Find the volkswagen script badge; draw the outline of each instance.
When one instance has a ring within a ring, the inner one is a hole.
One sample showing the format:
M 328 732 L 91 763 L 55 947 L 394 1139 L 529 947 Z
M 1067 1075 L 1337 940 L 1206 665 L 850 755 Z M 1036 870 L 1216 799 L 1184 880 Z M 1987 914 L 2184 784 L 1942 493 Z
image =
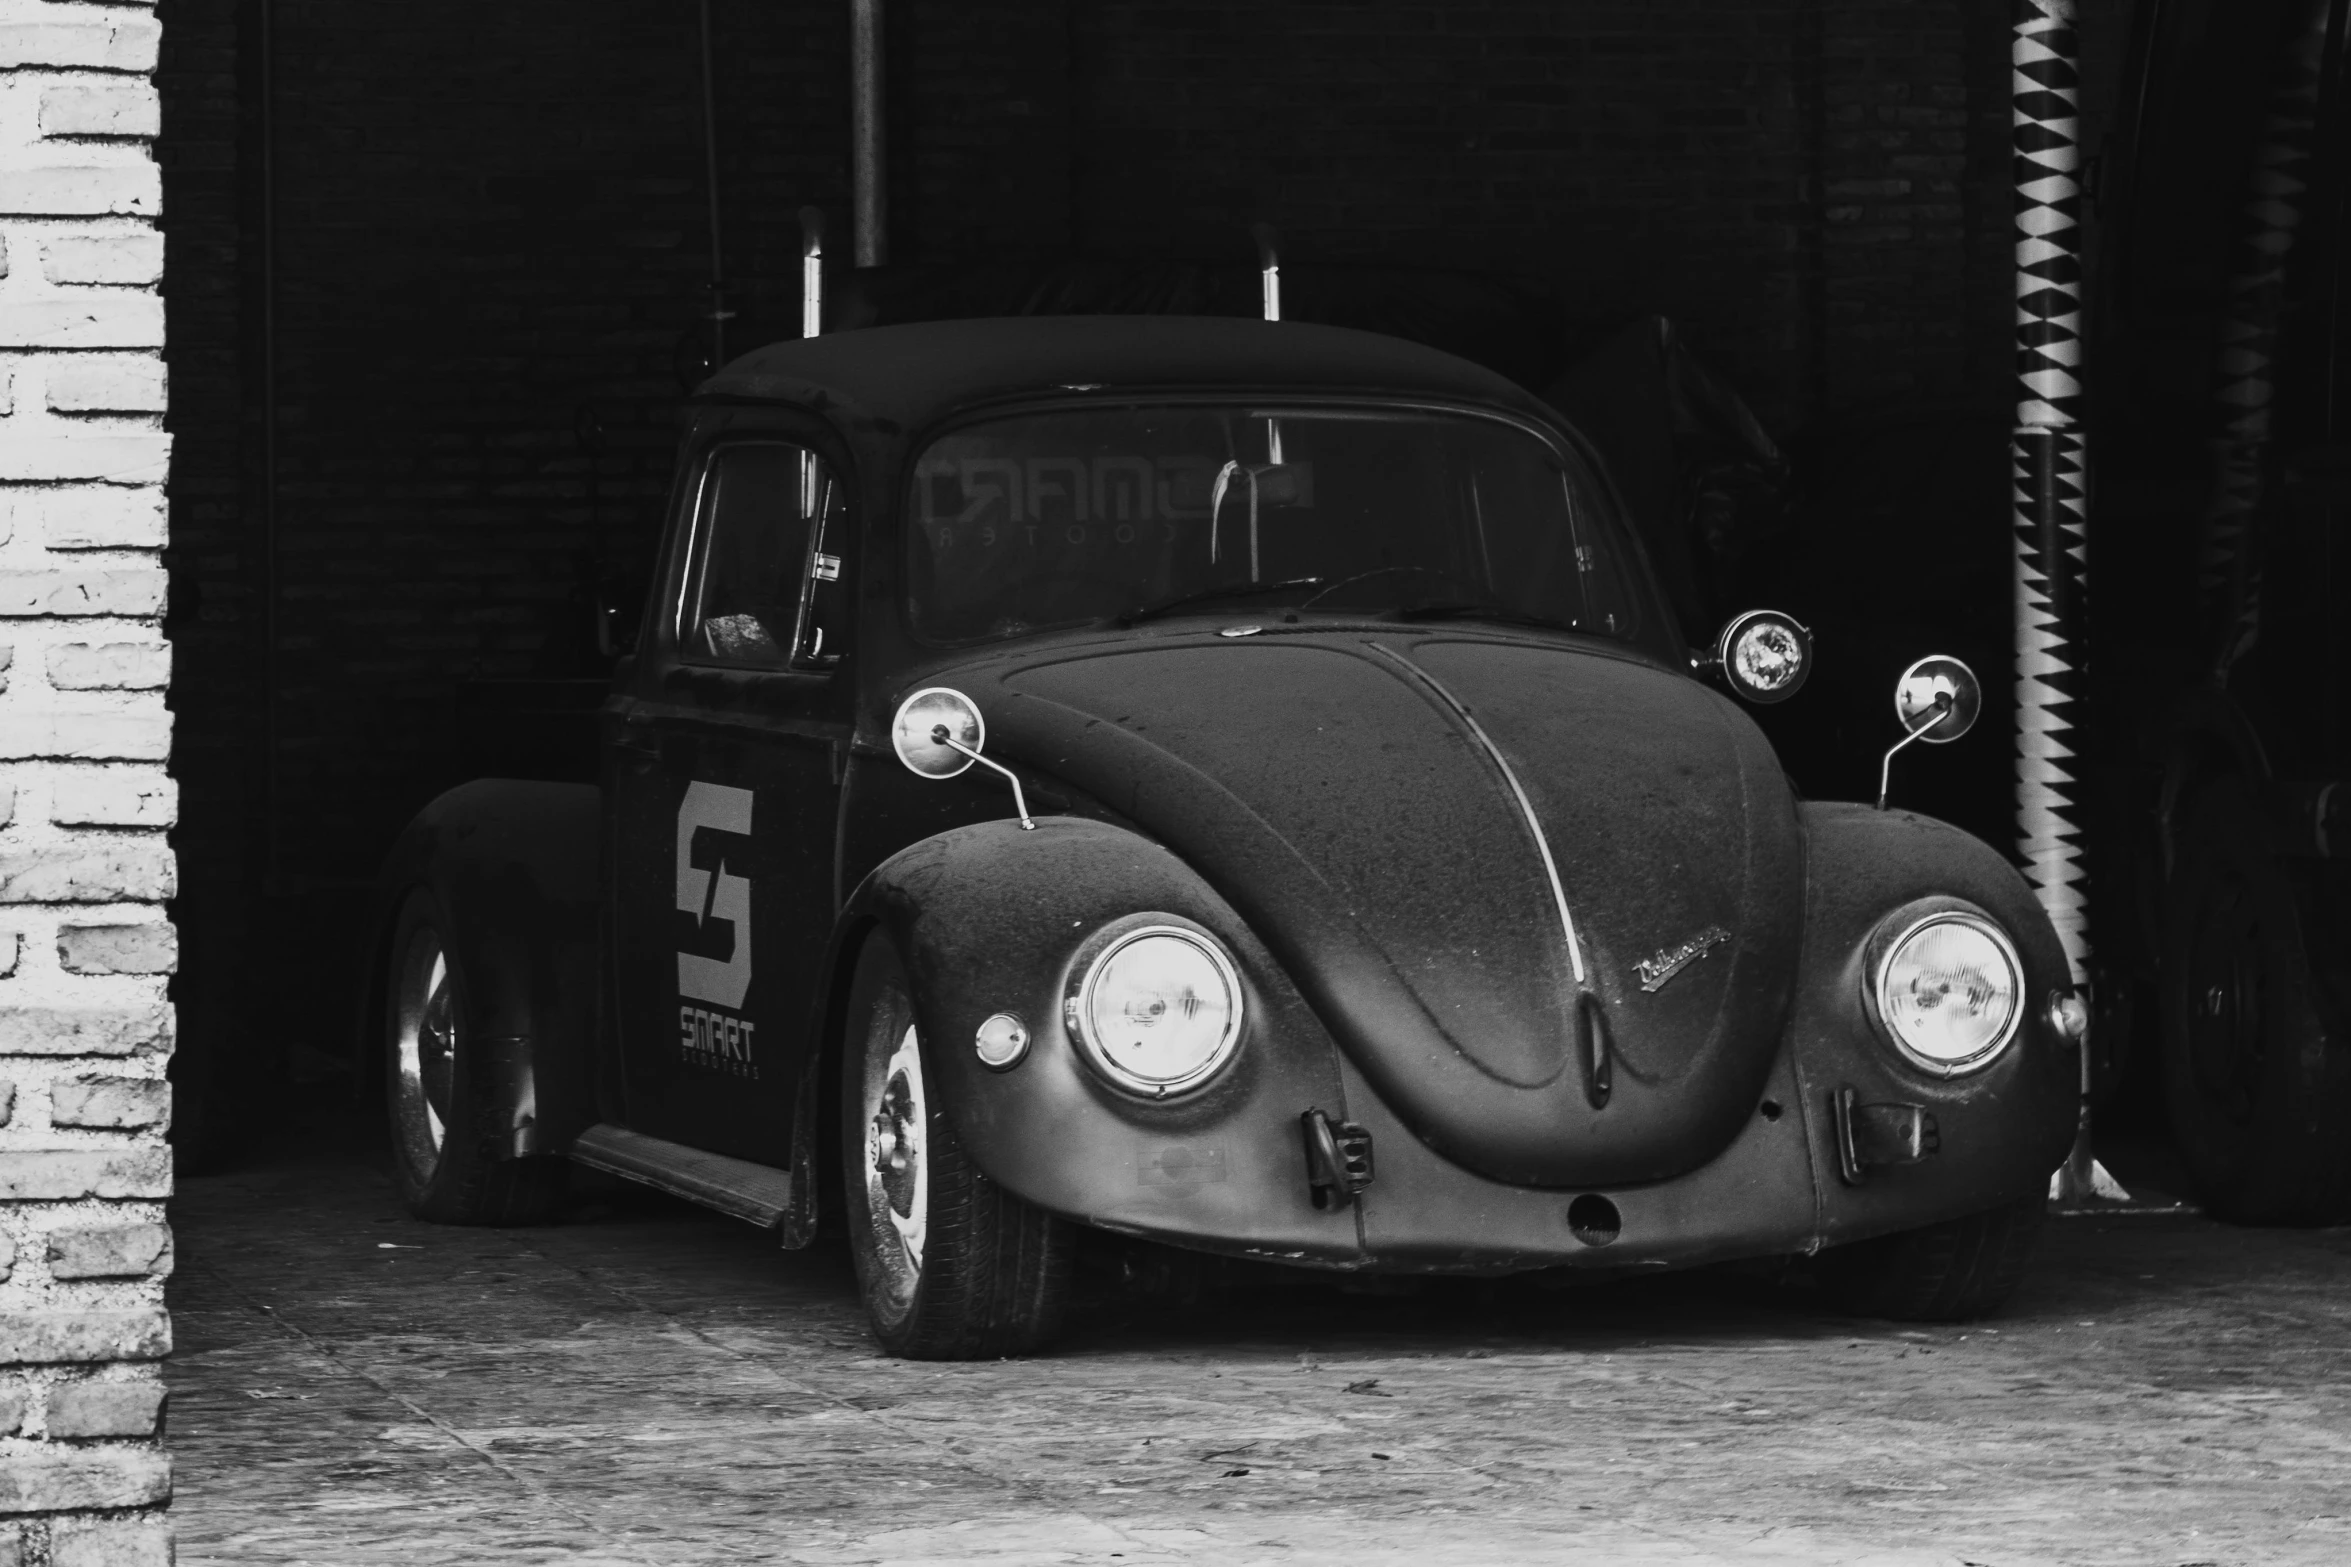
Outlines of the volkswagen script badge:
M 1636 972 L 1642 992 L 1653 994 L 1691 964 L 1706 955 L 1711 949 L 1730 939 L 1730 933 L 1719 926 L 1710 926 L 1678 945 L 1665 949 L 1636 964 Z

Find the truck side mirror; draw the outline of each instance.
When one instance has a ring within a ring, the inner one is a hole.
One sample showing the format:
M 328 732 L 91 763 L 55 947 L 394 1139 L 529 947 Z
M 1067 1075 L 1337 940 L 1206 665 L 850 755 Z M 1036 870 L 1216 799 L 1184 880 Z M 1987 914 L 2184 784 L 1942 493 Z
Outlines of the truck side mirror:
M 1957 740 L 1970 730 L 1980 714 L 1982 699 L 1980 683 L 1963 661 L 1944 655 L 1931 655 L 1913 663 L 1898 680 L 1895 696 L 1896 713 L 1906 733 L 1884 754 L 1877 807 L 1885 810 L 1889 790 L 1891 761 L 1896 753 L 1918 740 L 1941 745 Z

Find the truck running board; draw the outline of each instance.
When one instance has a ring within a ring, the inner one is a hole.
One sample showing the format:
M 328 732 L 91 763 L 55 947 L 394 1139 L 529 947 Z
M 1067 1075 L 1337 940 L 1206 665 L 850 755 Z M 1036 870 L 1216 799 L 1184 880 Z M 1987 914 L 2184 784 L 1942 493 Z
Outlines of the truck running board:
M 569 1153 L 575 1162 L 645 1184 L 763 1228 L 776 1228 L 792 1207 L 792 1177 L 786 1170 L 696 1149 L 607 1124 L 598 1124 L 578 1136 Z

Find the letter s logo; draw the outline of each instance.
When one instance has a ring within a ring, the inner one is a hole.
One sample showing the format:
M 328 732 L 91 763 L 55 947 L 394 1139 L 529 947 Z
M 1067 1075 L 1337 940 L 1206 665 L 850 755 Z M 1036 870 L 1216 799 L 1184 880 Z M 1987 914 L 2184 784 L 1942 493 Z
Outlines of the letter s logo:
M 678 952 L 678 989 L 683 996 L 727 1008 L 739 1008 L 752 978 L 749 878 L 728 874 L 723 857 L 714 875 L 691 865 L 691 848 L 696 831 L 705 828 L 746 836 L 752 832 L 754 792 L 697 781 L 690 783 L 678 809 L 676 847 L 676 906 L 705 925 L 713 919 L 732 923 L 732 954 L 725 961 Z

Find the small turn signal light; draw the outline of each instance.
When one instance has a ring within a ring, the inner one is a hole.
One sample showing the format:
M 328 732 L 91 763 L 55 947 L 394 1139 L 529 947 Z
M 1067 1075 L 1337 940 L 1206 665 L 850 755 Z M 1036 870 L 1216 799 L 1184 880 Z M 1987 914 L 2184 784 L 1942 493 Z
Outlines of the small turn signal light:
M 1000 1012 L 989 1017 L 978 1028 L 975 1041 L 976 1052 L 983 1064 L 994 1070 L 1006 1070 L 1016 1065 L 1025 1055 L 1030 1043 L 1029 1030 L 1019 1018 L 1009 1013 Z
M 2047 1008 L 2047 1018 L 2052 1029 L 2062 1038 L 2077 1042 L 2084 1038 L 2089 1030 L 2090 1016 L 2088 1005 L 2076 990 L 2052 991 Z

